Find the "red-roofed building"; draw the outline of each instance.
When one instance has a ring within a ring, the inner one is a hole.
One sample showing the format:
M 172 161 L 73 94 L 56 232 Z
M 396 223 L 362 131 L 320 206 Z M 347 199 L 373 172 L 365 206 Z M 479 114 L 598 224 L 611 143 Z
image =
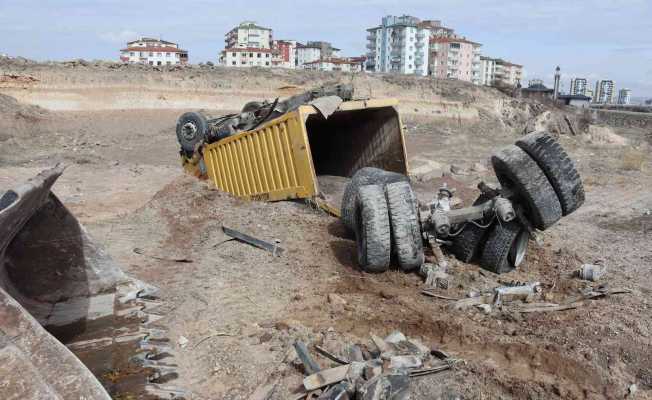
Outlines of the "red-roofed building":
M 273 40 L 272 45 L 272 49 L 274 50 L 273 59 L 273 66 L 277 67 L 293 69 L 296 67 L 296 54 L 297 42 L 294 40 Z
M 312 70 L 329 71 L 352 72 L 361 72 L 365 69 L 363 68 L 366 57 L 353 57 L 349 58 L 326 58 L 304 63 L 304 69 Z
M 140 39 L 133 41 L 127 43 L 127 47 L 120 50 L 120 60 L 125 63 L 138 63 L 152 65 L 165 65 L 188 64 L 188 51 L 180 49 L 176 43 L 165 41 L 160 39 L 141 37 Z

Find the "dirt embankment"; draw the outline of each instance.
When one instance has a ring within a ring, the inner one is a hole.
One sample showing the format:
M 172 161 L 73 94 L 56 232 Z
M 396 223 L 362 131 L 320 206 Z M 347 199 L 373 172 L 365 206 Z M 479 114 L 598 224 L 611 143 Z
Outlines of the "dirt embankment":
M 0 72 L 5 76 L 0 82 L 0 91 L 27 103 L 39 105 L 52 110 L 164 109 L 204 108 L 222 110 L 237 110 L 246 102 L 252 99 L 283 97 L 326 83 L 336 82 L 353 83 L 358 97 L 395 97 L 400 100 L 402 112 L 407 115 L 425 115 L 446 120 L 476 120 L 486 117 L 502 118 L 505 108 L 509 108 L 508 114 L 523 112 L 527 114 L 529 110 L 513 110 L 509 99 L 496 90 L 456 81 L 386 75 L 352 74 L 298 70 L 270 69 L 249 70 L 211 66 L 175 66 L 155 67 L 102 62 L 36 63 L 19 59 L 0 59 Z

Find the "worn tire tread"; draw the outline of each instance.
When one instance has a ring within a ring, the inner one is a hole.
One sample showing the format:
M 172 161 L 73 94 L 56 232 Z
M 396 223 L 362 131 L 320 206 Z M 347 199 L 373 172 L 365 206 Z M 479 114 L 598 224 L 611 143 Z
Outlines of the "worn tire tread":
M 483 248 L 481 258 L 481 267 L 492 272 L 499 274 L 506 273 L 511 271 L 515 268 L 509 263 L 509 253 L 516 239 L 523 228 L 518 222 L 513 221 L 508 223 L 503 222 L 495 224 L 488 235 L 487 240 Z
M 424 260 L 423 243 L 418 215 L 417 200 L 411 187 L 408 182 L 395 182 L 386 185 L 385 190 L 389 212 L 392 237 L 392 245 L 396 255 L 399 266 L 403 271 L 409 271 L 421 266 Z
M 563 215 L 565 216 L 570 214 L 579 208 L 585 201 L 585 194 L 581 178 L 573 162 L 563 148 L 555 139 L 545 132 L 535 132 L 525 136 L 517 141 L 516 145 L 523 150 L 535 160 L 548 179 L 556 193 L 561 205 Z
M 358 261 L 360 266 L 367 272 L 384 272 L 389 268 L 391 256 L 391 242 L 390 225 L 388 208 L 383 187 L 380 185 L 367 185 L 360 188 L 356 200 L 356 227 L 355 231 L 358 250 Z
M 503 187 L 510 187 L 516 194 L 516 201 L 526 208 L 528 218 L 537 229 L 544 230 L 555 224 L 562 216 L 562 209 L 556 193 L 545 174 L 534 160 L 523 150 L 515 145 L 510 145 L 492 156 L 492 164 L 497 177 Z
M 341 219 L 348 231 L 353 232 L 355 228 L 355 198 L 360 187 L 371 184 L 384 184 L 402 181 L 408 181 L 407 176 L 398 173 L 386 171 L 373 167 L 365 167 L 357 171 L 353 176 L 351 180 L 346 187 L 342 197 L 341 208 Z

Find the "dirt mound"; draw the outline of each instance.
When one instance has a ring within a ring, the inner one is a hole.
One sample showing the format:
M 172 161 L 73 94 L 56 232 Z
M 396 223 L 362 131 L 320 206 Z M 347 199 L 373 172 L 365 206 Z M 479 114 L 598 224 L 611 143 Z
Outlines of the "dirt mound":
M 0 93 L 0 143 L 4 143 L 12 138 L 28 134 L 32 131 L 35 124 L 47 118 L 49 111 L 37 106 L 21 104 L 15 98 Z
M 0 93 L 0 120 L 7 118 L 12 118 L 16 120 L 37 121 L 47 117 L 48 111 L 38 106 L 28 105 L 20 103 L 14 98 Z

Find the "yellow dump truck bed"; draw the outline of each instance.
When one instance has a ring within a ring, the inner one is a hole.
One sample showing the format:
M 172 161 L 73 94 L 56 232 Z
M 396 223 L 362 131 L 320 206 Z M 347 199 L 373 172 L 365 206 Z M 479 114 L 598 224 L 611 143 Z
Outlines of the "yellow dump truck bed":
M 393 99 L 374 99 L 343 102 L 336 111 L 326 119 L 313 105 L 303 105 L 297 109 L 268 122 L 253 130 L 242 132 L 204 147 L 203 156 L 206 174 L 219 189 L 244 198 L 272 201 L 320 196 L 319 176 L 351 177 L 358 169 L 365 167 L 376 167 L 405 174 L 408 170 L 402 124 L 397 108 L 398 101 Z M 193 163 L 184 158 L 184 164 Z M 186 169 L 193 169 L 191 165 L 186 165 Z M 340 204 L 332 204 L 338 208 Z

